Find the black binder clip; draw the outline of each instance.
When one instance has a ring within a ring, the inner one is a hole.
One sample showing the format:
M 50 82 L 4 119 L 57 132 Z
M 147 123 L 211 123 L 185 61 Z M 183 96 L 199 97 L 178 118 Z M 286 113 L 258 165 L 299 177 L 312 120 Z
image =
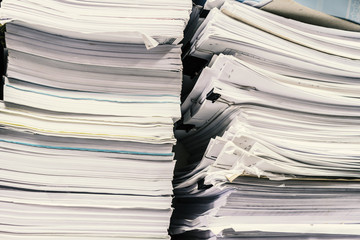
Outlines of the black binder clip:
M 213 104 L 217 99 L 219 99 L 221 96 L 221 94 L 216 93 L 212 92 L 215 90 L 213 89 L 207 94 L 206 99 L 212 101 Z

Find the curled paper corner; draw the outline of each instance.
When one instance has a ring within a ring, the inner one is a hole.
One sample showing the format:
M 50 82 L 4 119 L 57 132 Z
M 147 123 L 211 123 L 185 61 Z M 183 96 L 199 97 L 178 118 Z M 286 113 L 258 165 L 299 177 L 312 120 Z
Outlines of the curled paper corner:
M 244 174 L 242 173 L 240 174 L 229 174 L 225 175 L 225 176 L 230 183 L 232 182 L 237 178 L 242 175 Z
M 259 178 L 262 177 L 255 174 L 247 172 L 244 169 L 242 170 L 241 171 L 237 173 L 233 173 L 227 174 L 225 176 L 227 180 L 231 183 L 232 182 L 239 177 L 243 176 L 244 177 L 255 177 Z
M 154 48 L 159 45 L 159 41 L 158 43 L 155 39 L 148 35 L 143 33 L 140 33 L 141 35 L 147 50 Z

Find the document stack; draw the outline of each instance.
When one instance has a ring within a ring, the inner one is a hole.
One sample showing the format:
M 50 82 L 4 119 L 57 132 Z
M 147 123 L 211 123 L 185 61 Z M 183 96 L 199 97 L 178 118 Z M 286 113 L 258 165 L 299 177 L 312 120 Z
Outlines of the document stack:
M 190 56 L 204 59 L 208 61 L 182 105 L 183 117 L 176 134 L 189 155 L 188 164 L 176 171 L 174 181 L 175 209 L 170 230 L 175 239 L 191 238 L 198 239 L 351 239 L 360 239 L 360 84 L 360 33 L 316 26 L 284 18 L 235 1 L 226 1 L 220 9 L 212 9 L 197 30 L 191 41 Z
M 50 0 L 46 1 L 32 0 L 4 0 L 1 7 L 2 23 L 6 25 L 6 45 L 8 49 L 8 64 L 4 90 L 4 100 L 0 107 L 0 147 L 1 151 L 0 198 L 0 239 L 7 239 L 161 239 L 169 239 L 168 230 L 171 214 L 173 168 L 175 163 L 172 148 L 175 142 L 172 124 L 180 118 L 180 93 L 182 81 L 181 41 L 192 7 L 191 1 L 164 0 L 144 0 L 140 1 L 118 0 Z

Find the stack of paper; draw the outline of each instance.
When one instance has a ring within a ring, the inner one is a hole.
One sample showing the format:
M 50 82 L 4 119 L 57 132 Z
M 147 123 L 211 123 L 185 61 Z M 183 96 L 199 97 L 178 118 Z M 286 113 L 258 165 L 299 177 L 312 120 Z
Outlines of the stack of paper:
M 238 146 L 246 152 L 244 158 L 253 155 L 270 164 L 259 168 L 262 170 L 274 173 L 316 176 L 360 177 L 358 170 L 360 162 L 358 157 L 360 153 L 358 137 L 360 133 L 359 122 L 360 118 L 359 84 L 343 81 L 343 88 L 336 88 L 330 84 L 310 79 L 304 80 L 297 78 L 285 76 L 256 67 L 232 56 L 220 55 L 214 62 L 211 67 L 204 69 L 192 91 L 182 105 L 184 112 L 183 123 L 192 126 L 196 130 L 184 135 L 183 142 L 191 153 L 200 151 L 205 148 L 211 138 L 222 133 L 226 129 L 233 128 L 233 134 L 237 138 L 229 140 L 229 149 L 223 148 L 224 153 L 233 154 L 234 146 Z M 255 159 L 247 163 L 257 172 L 259 162 Z M 222 156 L 219 152 L 224 161 L 228 161 L 229 156 Z M 258 162 L 255 166 L 253 161 Z
M 103 40 L 107 42 L 143 43 L 144 38 L 149 41 L 147 43 L 154 44 L 154 39 L 159 43 L 177 43 L 181 41 L 184 28 L 188 20 L 192 5 L 191 1 L 180 1 L 172 0 L 168 1 L 160 0 L 144 0 L 140 2 L 125 0 L 118 1 L 114 0 L 99 1 L 95 0 L 79 1 L 81 0 L 53 0 L 47 3 L 36 0 L 21 0 L 13 1 L 5 0 L 2 4 L 3 17 L 15 19 L 26 26 L 35 26 L 39 30 L 43 30 L 56 35 L 62 35 L 89 40 Z
M 351 31 L 360 31 L 360 12 L 359 8 L 360 0 L 341 0 L 336 2 L 319 0 L 234 0 L 263 10 L 281 16 L 314 25 Z M 207 0 L 204 5 L 204 9 L 210 10 L 215 7 L 219 8 L 224 4 L 225 0 Z
M 44 1 L 30 0 L 12 1 L 2 1 L 2 18 L 6 25 L 6 43 L 8 50 L 8 68 L 4 90 L 4 102 L 0 106 L 0 145 L 1 153 L 0 202 L 1 206 L 0 239 L 122 239 L 168 239 L 168 228 L 171 214 L 172 182 L 174 164 L 172 148 L 176 141 L 173 132 L 173 123 L 180 118 L 180 94 L 182 78 L 181 47 L 176 44 L 180 41 L 192 7 L 191 1 L 171 1 L 149 0 L 138 3 L 133 1 L 59 0 Z
M 189 164 L 176 172 L 174 183 L 175 193 L 174 212 L 171 230 L 172 235 L 211 238 L 218 234 L 225 239 L 247 237 L 266 239 L 271 237 L 288 239 L 301 238 L 351 239 L 360 237 L 359 215 L 360 143 L 360 87 L 359 83 L 360 75 L 360 33 L 323 28 L 279 17 L 234 1 L 226 1 L 221 9 L 213 9 L 198 29 L 192 40 L 190 55 L 208 60 L 209 64 L 201 73 L 182 105 L 183 118 L 176 134 L 190 155 Z
M 360 183 L 353 181 L 299 180 L 273 181 L 248 177 L 239 177 L 234 181 L 223 185 L 213 186 L 195 182 L 191 185 L 183 186 L 192 197 L 179 198 L 174 202 L 175 210 L 172 233 L 180 239 L 185 236 L 189 239 L 216 239 L 216 235 L 221 239 L 323 239 L 358 239 L 360 234 L 358 221 L 360 211 L 358 206 L 359 200 Z M 184 191 L 177 193 L 186 195 Z M 182 211 L 177 211 L 177 208 L 182 208 Z M 184 230 L 189 232 L 181 234 Z

